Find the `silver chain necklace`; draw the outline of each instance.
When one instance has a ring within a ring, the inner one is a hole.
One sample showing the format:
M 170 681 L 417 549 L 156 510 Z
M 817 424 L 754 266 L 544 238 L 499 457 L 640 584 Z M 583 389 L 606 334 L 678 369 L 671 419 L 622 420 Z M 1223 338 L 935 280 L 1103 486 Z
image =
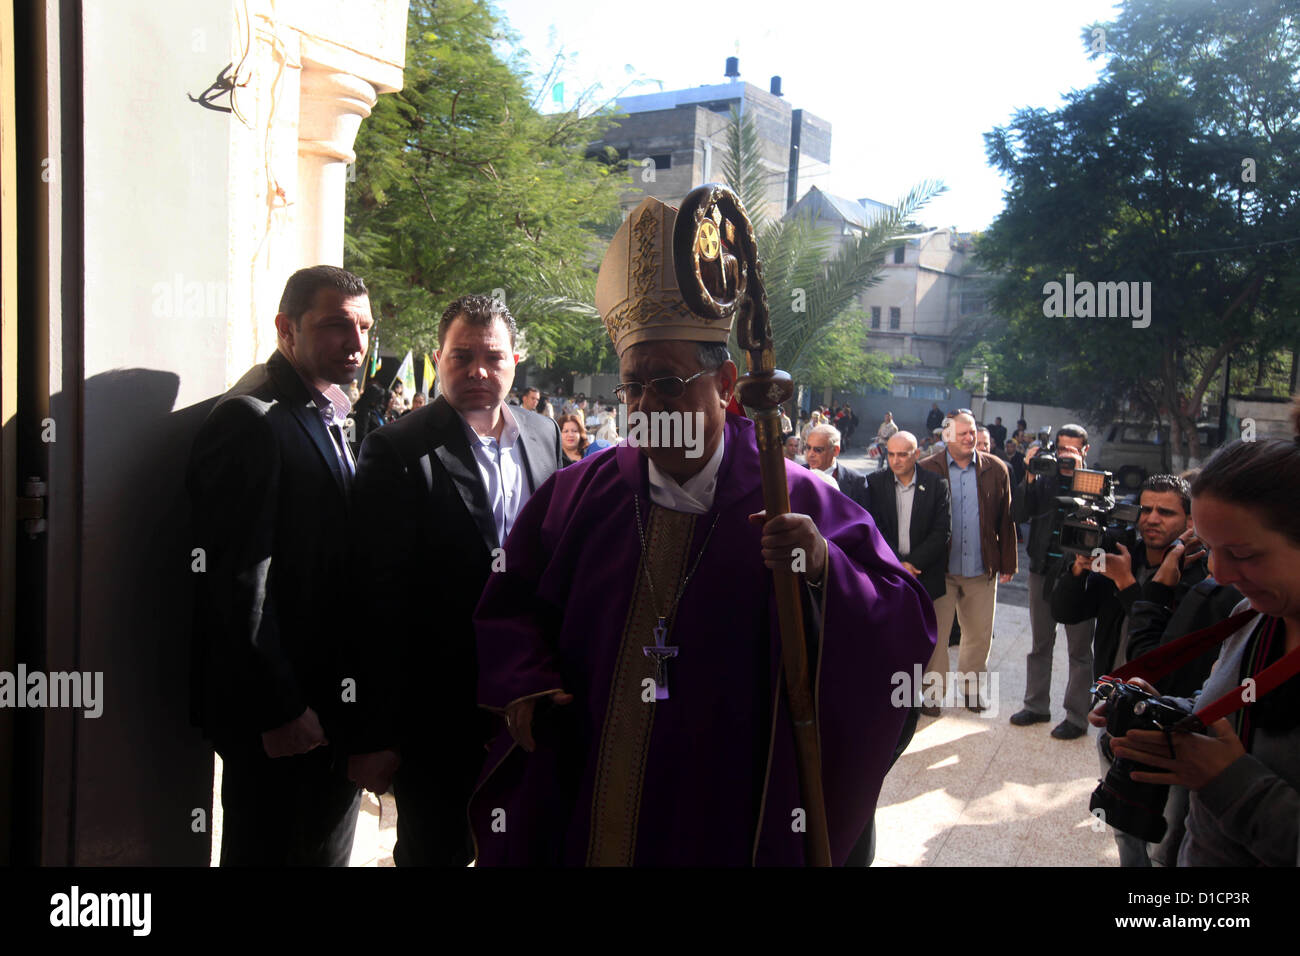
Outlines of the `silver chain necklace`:
M 667 618 L 672 616 L 689 582 L 698 568 L 720 516 L 720 511 L 715 517 L 692 567 L 683 580 L 668 608 L 662 613 L 657 613 L 658 623 L 653 630 L 655 641 L 653 645 L 642 646 L 644 655 L 656 661 L 655 696 L 657 701 L 669 699 L 667 668 L 667 661 L 678 656 L 678 646 L 665 646 L 668 633 Z M 639 495 L 634 494 L 634 501 L 638 533 L 641 547 L 643 571 L 649 587 L 654 610 L 658 612 L 660 604 L 649 566 L 648 548 L 639 506 Z

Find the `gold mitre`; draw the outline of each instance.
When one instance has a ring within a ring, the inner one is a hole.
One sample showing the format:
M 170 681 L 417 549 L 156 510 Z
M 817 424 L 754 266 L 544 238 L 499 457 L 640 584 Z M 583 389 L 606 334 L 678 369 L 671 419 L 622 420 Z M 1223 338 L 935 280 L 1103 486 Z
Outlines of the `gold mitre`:
M 677 208 L 647 196 L 632 212 L 619 229 L 607 250 L 598 274 L 595 300 L 617 354 L 621 355 L 627 347 L 644 341 L 673 340 L 727 343 L 733 318 L 711 319 L 693 313 L 682 299 L 675 277 L 673 239 Z

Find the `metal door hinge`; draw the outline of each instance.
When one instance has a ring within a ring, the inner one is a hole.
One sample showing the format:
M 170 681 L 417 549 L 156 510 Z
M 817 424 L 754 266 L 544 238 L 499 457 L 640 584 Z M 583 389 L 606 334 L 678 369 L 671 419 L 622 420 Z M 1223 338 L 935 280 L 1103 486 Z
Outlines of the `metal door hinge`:
M 31 539 L 46 531 L 45 505 L 47 492 L 47 483 L 38 477 L 28 477 L 24 483 L 22 496 L 17 499 L 17 519 L 22 522 L 24 529 Z

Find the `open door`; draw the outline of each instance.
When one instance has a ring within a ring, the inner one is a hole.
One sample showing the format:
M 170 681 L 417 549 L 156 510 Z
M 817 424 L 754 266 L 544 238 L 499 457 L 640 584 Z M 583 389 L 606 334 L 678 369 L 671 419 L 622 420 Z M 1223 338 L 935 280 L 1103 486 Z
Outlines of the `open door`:
M 15 660 L 15 556 L 18 514 L 17 451 L 17 288 L 16 115 L 14 49 L 14 13 L 12 2 L 0 2 L 0 671 L 13 672 Z M 13 760 L 14 728 L 12 711 L 0 707 L 0 866 L 12 865 L 11 836 L 13 825 Z

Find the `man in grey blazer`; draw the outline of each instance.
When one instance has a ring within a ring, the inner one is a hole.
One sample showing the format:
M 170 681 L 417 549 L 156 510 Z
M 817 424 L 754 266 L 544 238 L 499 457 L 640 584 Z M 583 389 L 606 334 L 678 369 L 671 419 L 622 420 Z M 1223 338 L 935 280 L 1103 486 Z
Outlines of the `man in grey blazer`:
M 372 318 L 366 286 L 358 277 L 333 266 L 317 266 L 295 272 L 287 282 L 276 318 L 277 352 L 249 371 L 215 406 L 194 440 L 187 477 L 194 515 L 195 545 L 202 550 L 204 568 L 197 574 L 192 653 L 192 715 L 223 758 L 222 802 L 224 817 L 221 865 L 348 865 L 361 793 L 346 777 L 336 742 L 341 701 L 338 667 L 339 620 L 349 609 L 347 492 L 355 467 L 343 430 L 351 402 L 339 386 L 353 380 L 364 358 Z
M 829 425 L 818 425 L 809 431 L 806 441 L 806 458 L 809 469 L 823 472 L 833 478 L 842 492 L 866 510 L 868 506 L 868 493 L 866 475 L 839 463 L 837 459 L 841 450 L 841 434 L 836 427 Z
M 353 493 L 353 537 L 358 571 L 354 584 L 365 597 L 363 616 L 354 623 L 346 664 L 357 686 L 349 724 L 350 774 L 363 787 L 382 794 L 391 784 L 398 804 L 398 831 L 393 860 L 399 865 L 465 866 L 473 856 L 465 809 L 498 719 L 477 708 L 477 660 L 472 614 L 491 572 L 503 570 L 503 545 L 524 502 L 557 470 L 562 460 L 559 431 L 554 420 L 506 402 L 517 362 L 515 321 L 501 301 L 473 294 L 452 302 L 441 318 L 436 359 L 440 395 L 435 401 L 370 434 L 362 446 Z

